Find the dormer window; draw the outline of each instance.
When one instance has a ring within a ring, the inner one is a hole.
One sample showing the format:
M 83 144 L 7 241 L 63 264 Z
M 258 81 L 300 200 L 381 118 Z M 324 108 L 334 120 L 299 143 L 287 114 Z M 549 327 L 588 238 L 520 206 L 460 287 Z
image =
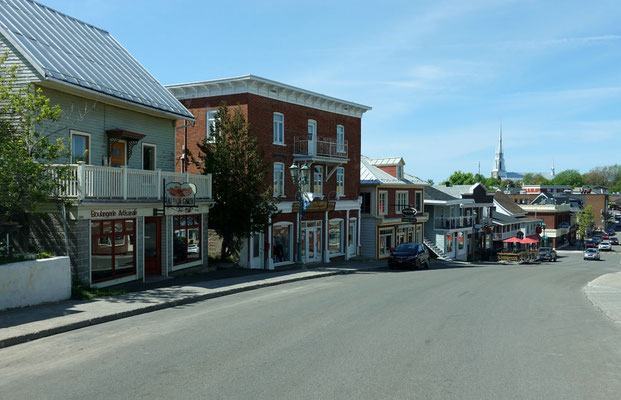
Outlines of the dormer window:
M 403 165 L 398 165 L 397 168 L 397 178 L 399 179 L 403 179 L 404 171 Z

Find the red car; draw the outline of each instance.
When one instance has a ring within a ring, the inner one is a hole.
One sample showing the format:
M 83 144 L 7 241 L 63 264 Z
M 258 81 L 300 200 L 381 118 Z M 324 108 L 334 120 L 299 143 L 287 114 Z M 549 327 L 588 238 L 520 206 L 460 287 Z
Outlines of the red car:
M 597 244 L 596 242 L 592 240 L 589 240 L 585 242 L 585 248 L 597 248 Z

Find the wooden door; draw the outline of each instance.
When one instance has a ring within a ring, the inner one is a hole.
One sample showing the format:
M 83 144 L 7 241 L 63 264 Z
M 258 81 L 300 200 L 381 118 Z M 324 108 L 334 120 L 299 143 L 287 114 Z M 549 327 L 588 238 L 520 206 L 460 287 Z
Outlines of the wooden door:
M 153 275 L 161 275 L 162 268 L 161 267 L 161 217 L 146 217 L 144 224 L 144 249 L 145 259 L 144 263 L 145 273 L 146 276 Z
M 122 141 L 118 141 L 111 144 L 111 149 L 110 166 L 115 167 L 123 167 L 126 163 L 126 142 Z

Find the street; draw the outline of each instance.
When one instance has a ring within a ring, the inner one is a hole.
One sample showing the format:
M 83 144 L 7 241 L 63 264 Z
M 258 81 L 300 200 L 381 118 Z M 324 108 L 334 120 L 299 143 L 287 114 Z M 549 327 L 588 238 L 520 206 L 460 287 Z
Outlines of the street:
M 601 274 L 619 271 L 620 254 L 602 252 L 602 261 L 583 261 L 581 252 L 560 252 L 558 262 L 529 265 L 462 265 L 434 262 L 430 270 L 412 271 L 379 270 L 299 282 L 251 291 L 111 322 L 50 337 L 0 350 L 0 398 L 8 399 L 276 399 L 615 399 L 621 392 L 621 330 L 586 298 L 583 287 Z

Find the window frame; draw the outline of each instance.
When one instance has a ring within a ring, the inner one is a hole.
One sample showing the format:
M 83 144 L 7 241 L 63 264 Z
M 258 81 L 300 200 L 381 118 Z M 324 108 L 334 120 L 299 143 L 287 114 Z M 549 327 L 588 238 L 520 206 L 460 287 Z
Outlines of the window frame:
M 145 170 L 149 170 L 153 171 L 157 170 L 157 145 L 150 143 L 142 143 L 142 169 Z M 151 169 L 145 169 L 144 164 L 145 159 L 144 158 L 145 154 L 144 153 L 145 147 L 149 147 L 153 148 L 153 161 L 152 159 L 153 164 L 153 168 Z
M 273 162 L 273 197 L 285 197 L 285 167 L 284 163 L 280 162 Z M 277 172 L 281 175 L 278 177 L 281 181 L 277 181 Z M 280 171 L 277 171 L 277 167 L 279 167 Z
M 377 209 L 378 215 L 387 215 L 388 213 L 388 191 L 383 190 L 379 190 L 378 193 L 378 200 Z M 385 196 L 384 200 L 382 201 L 382 196 Z
M 336 170 L 336 196 L 339 197 L 344 197 L 345 195 L 345 171 L 344 167 L 337 167 Z M 339 176 L 341 177 L 339 180 Z
M 278 145 L 285 146 L 285 134 L 284 130 L 285 118 L 283 113 L 278 112 L 274 112 L 273 115 L 273 143 L 274 145 Z M 279 139 L 277 136 L 277 129 L 276 131 L 277 123 L 280 127 L 280 132 L 279 132 L 281 136 Z M 280 121 L 276 121 L 276 120 L 277 115 L 283 119 Z
M 343 218 L 334 218 L 328 220 L 328 225 L 327 229 L 328 233 L 328 254 L 329 258 L 341 256 L 345 254 L 345 226 Z M 330 245 L 330 231 L 332 223 L 338 223 L 339 227 L 339 251 L 334 253 L 331 252 Z
M 206 128 L 206 142 L 209 143 L 215 143 L 215 136 L 219 133 L 215 130 L 216 126 L 216 123 L 217 119 L 218 109 L 209 109 L 207 110 L 206 111 L 206 124 L 205 122 Z M 214 135 L 211 134 L 211 129 L 209 128 L 213 125 L 214 127 Z M 210 121 L 214 121 L 211 124 Z M 214 116 L 212 117 L 209 116 Z
M 137 251 L 136 245 L 137 239 L 137 218 L 117 218 L 115 219 L 91 220 L 89 225 L 90 247 L 89 258 L 91 259 L 90 264 L 90 279 L 91 283 L 96 284 L 136 275 L 137 271 L 136 259 Z M 111 255 L 111 266 L 112 276 L 95 280 L 93 276 L 92 259 L 94 255 L 95 248 L 94 243 L 103 239 L 109 239 Z M 129 235 L 133 237 L 133 270 L 127 273 L 116 275 L 116 260 L 117 252 L 116 237 L 121 236 L 124 238 Z M 111 231 L 104 233 L 104 223 L 110 223 Z M 116 231 L 115 228 L 117 222 L 122 222 L 123 227 L 121 231 Z M 94 233 L 93 223 L 99 223 L 98 231 Z M 132 228 L 127 228 L 127 221 L 131 221 Z
M 407 190 L 397 190 L 395 196 L 396 201 L 395 204 L 395 212 L 398 214 L 402 214 L 402 210 L 408 206 L 409 198 L 409 194 Z M 399 196 L 405 194 L 404 204 L 401 204 L 399 197 Z
M 275 262 L 274 259 L 275 256 L 273 248 L 275 244 L 274 243 L 274 229 L 272 229 L 270 241 L 272 247 L 271 252 L 271 259 L 274 266 L 288 265 L 294 263 L 294 248 L 295 244 L 294 239 L 294 223 L 286 221 L 279 222 L 273 224 L 274 228 L 279 227 L 285 226 L 289 227 L 289 260 L 287 261 Z
M 71 164 L 77 164 L 77 161 L 74 162 L 73 145 L 73 137 L 77 136 L 86 137 L 86 158 L 84 161 L 85 164 L 90 164 L 91 146 L 91 135 L 90 133 L 74 130 L 70 130 L 70 138 L 71 156 L 70 154 L 71 160 Z
M 404 177 L 404 166 L 400 164 L 398 166 L 397 164 L 396 170 L 397 178 L 399 179 L 403 179 Z
M 369 192 L 363 192 L 360 194 L 362 199 L 361 209 L 361 213 L 366 214 L 371 214 L 371 193 Z
M 313 169 L 313 192 L 314 194 L 323 195 L 323 186 L 324 188 L 323 182 L 324 172 L 323 166 L 317 165 L 316 165 L 312 167 Z M 317 175 L 319 175 L 319 179 L 317 179 Z M 319 172 L 316 171 L 316 169 L 319 169 Z M 317 191 L 317 188 L 319 188 L 319 191 Z
M 337 143 L 336 149 L 337 153 L 344 153 L 345 151 L 345 131 L 344 126 L 339 124 L 338 126 L 337 124 L 336 135 L 337 133 L 336 140 L 336 145 Z
M 415 194 L 415 203 L 414 207 L 416 208 L 418 214 L 423 212 L 423 195 L 422 191 L 416 191 Z

